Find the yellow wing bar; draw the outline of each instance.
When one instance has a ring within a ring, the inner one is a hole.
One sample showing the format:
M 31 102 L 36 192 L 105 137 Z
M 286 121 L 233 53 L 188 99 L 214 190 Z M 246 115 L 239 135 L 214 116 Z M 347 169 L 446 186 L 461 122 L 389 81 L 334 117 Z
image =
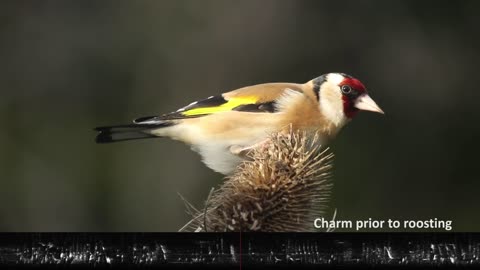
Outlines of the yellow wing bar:
M 251 96 L 253 97 L 237 97 L 229 99 L 227 102 L 217 106 L 205 107 L 194 108 L 183 112 L 180 114 L 187 116 L 191 116 L 209 114 L 220 112 L 229 111 L 237 107 L 242 105 L 255 104 L 259 98 Z

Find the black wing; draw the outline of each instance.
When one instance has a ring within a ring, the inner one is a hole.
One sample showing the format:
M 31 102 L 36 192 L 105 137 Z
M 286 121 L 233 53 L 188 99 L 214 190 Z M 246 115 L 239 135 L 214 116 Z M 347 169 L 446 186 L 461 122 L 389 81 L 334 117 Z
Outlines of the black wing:
M 230 100 L 226 100 L 221 94 L 217 96 L 212 96 L 208 98 L 198 101 L 192 103 L 174 112 L 173 112 L 159 116 L 151 116 L 138 118 L 134 120 L 134 124 L 152 124 L 172 120 L 202 117 L 211 113 L 200 113 L 188 114 L 194 110 L 209 108 L 213 110 L 216 108 L 221 108 L 222 105 L 226 105 Z M 223 111 L 227 110 L 241 111 L 248 112 L 256 112 L 271 113 L 275 112 L 275 101 L 264 103 L 254 103 L 237 105 L 231 108 L 223 109 Z M 220 109 L 217 111 L 222 111 Z

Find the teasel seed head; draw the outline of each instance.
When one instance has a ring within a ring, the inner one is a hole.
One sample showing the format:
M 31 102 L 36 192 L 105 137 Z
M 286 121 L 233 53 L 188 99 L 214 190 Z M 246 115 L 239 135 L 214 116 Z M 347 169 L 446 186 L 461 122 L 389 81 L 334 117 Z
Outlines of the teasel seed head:
M 320 138 L 318 134 L 290 129 L 289 133 L 273 133 L 267 143 L 251 150 L 248 154 L 249 159 L 241 164 L 232 175 L 227 177 L 224 183 L 216 190 L 212 190 L 203 210 L 198 210 L 186 202 L 189 211 L 194 218 L 179 231 L 205 231 L 209 232 L 238 231 L 287 232 L 297 232 L 314 231 L 314 219 L 325 216 L 325 211 L 331 195 L 332 180 L 333 155 L 328 148 L 324 148 L 319 144 Z

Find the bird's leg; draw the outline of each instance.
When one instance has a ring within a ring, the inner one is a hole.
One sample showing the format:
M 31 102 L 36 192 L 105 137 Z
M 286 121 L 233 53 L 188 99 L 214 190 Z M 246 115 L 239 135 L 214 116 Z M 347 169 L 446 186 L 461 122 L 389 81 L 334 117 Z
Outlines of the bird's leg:
M 236 145 L 230 146 L 229 151 L 233 154 L 243 158 L 247 158 L 247 154 L 254 149 L 262 147 L 266 147 L 267 145 L 270 141 L 270 139 L 266 139 L 264 140 L 259 142 L 252 145 L 246 146 Z

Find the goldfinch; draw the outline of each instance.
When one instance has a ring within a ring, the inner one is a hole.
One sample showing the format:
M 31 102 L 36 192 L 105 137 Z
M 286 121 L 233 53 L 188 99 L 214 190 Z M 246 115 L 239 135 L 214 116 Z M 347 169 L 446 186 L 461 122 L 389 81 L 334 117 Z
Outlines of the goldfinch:
M 255 147 L 266 141 L 271 133 L 284 131 L 288 128 L 315 131 L 320 134 L 322 144 L 327 144 L 329 140 L 333 139 L 342 127 L 347 123 L 361 110 L 383 113 L 379 106 L 370 98 L 364 85 L 358 80 L 344 73 L 328 73 L 302 84 L 290 83 L 268 83 L 249 86 L 194 102 L 173 112 L 158 116 L 142 117 L 134 120 L 133 124 L 98 127 L 94 129 L 99 132 L 96 138 L 96 143 L 106 143 L 147 138 L 167 137 L 184 142 L 201 155 L 204 163 L 210 168 L 217 172 L 224 174 L 230 174 L 243 159 L 245 150 Z

